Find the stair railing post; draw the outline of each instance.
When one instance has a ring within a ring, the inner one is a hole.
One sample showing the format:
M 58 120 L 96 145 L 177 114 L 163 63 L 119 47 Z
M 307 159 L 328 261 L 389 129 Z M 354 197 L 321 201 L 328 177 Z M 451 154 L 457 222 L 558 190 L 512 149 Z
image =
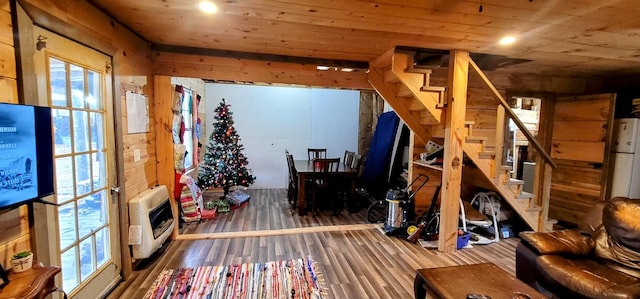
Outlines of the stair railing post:
M 505 127 L 505 109 L 500 105 L 497 106 L 496 129 L 495 146 L 494 169 L 494 179 L 499 179 L 501 174 L 505 171 L 502 169 L 503 161 L 504 149 Z

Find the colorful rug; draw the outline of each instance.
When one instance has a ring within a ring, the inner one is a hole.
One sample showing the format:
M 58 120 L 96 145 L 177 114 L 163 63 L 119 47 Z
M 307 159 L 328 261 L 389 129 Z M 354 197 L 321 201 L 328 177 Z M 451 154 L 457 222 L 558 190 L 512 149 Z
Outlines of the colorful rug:
M 326 292 L 321 288 L 315 263 L 310 257 L 301 259 L 277 261 L 262 263 L 250 263 L 222 266 L 209 266 L 194 268 L 167 269 L 162 272 L 144 296 L 145 299 L 168 298 L 193 299 L 197 298 L 216 299 L 288 299 L 326 299 Z

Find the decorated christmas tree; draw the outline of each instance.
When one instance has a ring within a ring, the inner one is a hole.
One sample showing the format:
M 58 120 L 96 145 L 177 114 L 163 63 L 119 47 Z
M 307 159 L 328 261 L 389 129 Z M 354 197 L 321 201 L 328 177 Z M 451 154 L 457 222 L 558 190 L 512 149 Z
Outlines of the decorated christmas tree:
M 229 110 L 230 107 L 223 98 L 214 111 L 214 116 L 216 121 L 213 125 L 213 129 L 204 155 L 204 159 L 198 169 L 198 185 L 204 190 L 212 187 L 219 188 L 223 188 L 225 197 L 229 193 L 229 189 L 234 186 L 248 186 L 254 182 L 255 178 L 247 167 L 248 162 L 243 152 L 244 148 L 240 143 L 240 139 L 233 125 L 234 123 L 232 116 L 233 113 Z

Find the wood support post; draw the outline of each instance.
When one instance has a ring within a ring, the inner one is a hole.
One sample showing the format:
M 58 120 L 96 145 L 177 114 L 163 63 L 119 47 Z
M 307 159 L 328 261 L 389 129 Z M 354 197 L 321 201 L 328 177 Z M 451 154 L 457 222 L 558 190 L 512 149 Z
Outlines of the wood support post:
M 448 82 L 450 89 L 448 96 L 448 105 L 446 109 L 443 172 L 443 184 L 441 192 L 441 207 L 438 250 L 448 252 L 456 250 L 460 194 L 461 188 L 464 137 L 464 129 L 466 109 L 468 77 L 469 61 L 469 52 L 459 50 L 453 50 L 450 52 Z
M 547 223 L 549 211 L 552 168 L 539 154 L 536 158 L 535 176 L 533 185 L 534 187 L 534 200 L 535 205 L 541 206 L 542 210 L 539 218 L 538 231 L 546 231 L 548 227 Z M 542 117 L 540 118 L 538 134 L 537 138 L 545 151 L 550 151 L 552 142 L 552 136 L 554 123 L 555 107 L 555 96 L 551 94 L 545 94 L 542 99 L 541 104 L 541 113 Z

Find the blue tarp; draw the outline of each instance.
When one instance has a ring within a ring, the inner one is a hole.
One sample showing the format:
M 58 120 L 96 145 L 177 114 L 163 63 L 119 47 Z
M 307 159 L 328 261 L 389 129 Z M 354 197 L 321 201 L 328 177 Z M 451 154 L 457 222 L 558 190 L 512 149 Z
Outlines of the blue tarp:
M 390 164 L 391 155 L 397 130 L 399 123 L 399 119 L 395 112 L 391 111 L 381 114 L 378 118 L 377 124 L 367 157 L 363 173 L 363 182 L 366 188 L 374 194 L 384 194 L 388 185 L 388 175 Z

